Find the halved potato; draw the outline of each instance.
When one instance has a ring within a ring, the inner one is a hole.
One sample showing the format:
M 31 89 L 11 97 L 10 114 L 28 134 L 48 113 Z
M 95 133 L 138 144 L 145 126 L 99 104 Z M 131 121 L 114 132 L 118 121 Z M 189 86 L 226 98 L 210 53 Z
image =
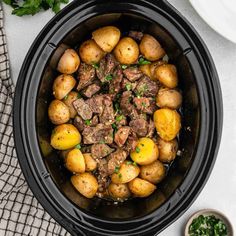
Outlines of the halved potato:
M 131 193 L 129 189 L 127 184 L 118 184 L 112 183 L 108 186 L 108 190 L 111 197 L 115 199 L 126 199 L 130 197 L 131 195 Z
M 66 157 L 65 161 L 65 165 L 68 170 L 75 174 L 78 173 L 84 173 L 85 171 L 85 160 L 83 155 L 79 149 L 75 148 L 70 151 L 69 152 Z
M 139 66 L 139 69 L 146 75 L 151 78 L 151 75 L 150 64 L 145 64 L 147 65 L 143 65 Z
M 76 114 L 77 116 L 77 111 L 75 109 L 73 105 L 73 103 L 77 98 L 78 100 L 78 92 L 72 91 L 65 97 L 64 97 L 63 101 L 67 106 L 69 108 L 70 118 L 75 118 Z
M 153 162 L 158 159 L 159 151 L 158 153 L 158 148 L 157 146 L 152 139 L 148 138 L 140 138 L 135 149 L 135 150 L 130 153 L 131 159 L 135 162 L 140 165 L 147 165 Z
M 92 171 L 96 169 L 97 167 L 97 163 L 93 157 L 92 157 L 91 153 L 85 153 L 83 154 L 85 161 L 86 171 Z
M 151 62 L 153 63 L 149 64 L 150 68 L 150 74 L 151 74 L 150 78 L 153 80 L 157 80 L 155 73 L 156 68 L 164 64 L 166 64 L 166 62 L 162 60 L 157 60 L 159 61 Z
M 101 49 L 106 52 L 111 52 L 117 44 L 119 42 L 120 36 L 121 35 L 120 31 L 117 27 L 111 26 L 106 26 L 101 28 L 100 28 L 92 32 L 92 36 L 94 40 Z
M 81 142 L 81 136 L 79 132 L 76 128 L 76 127 L 71 124 L 63 124 L 55 127 L 52 132 L 51 139 L 51 146 L 56 149 L 60 150 L 64 150 L 72 148 Z

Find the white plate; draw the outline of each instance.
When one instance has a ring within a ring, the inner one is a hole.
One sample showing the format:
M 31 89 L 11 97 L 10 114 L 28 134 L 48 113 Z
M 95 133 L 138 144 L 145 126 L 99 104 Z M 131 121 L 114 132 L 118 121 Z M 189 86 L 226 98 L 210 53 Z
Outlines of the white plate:
M 236 43 L 236 0 L 190 0 L 190 1 L 192 5 L 198 13 L 213 29 L 226 38 L 235 43 Z

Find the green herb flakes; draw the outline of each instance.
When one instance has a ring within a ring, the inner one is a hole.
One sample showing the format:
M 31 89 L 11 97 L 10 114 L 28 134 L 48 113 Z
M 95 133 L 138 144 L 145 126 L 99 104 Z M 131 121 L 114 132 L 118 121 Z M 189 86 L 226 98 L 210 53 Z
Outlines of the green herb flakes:
M 136 153 L 140 153 L 140 148 L 138 147 L 135 148 Z
M 116 166 L 114 172 L 118 174 L 120 167 L 118 166 Z
M 122 177 L 122 174 L 120 173 L 119 172 L 118 176 L 121 180 Z
M 127 91 L 130 91 L 132 88 L 132 84 L 126 84 L 125 86 Z
M 68 95 L 67 94 L 64 98 L 64 100 L 67 100 L 68 99 Z
M 92 65 L 95 69 L 99 69 L 99 64 L 97 63 L 92 63 Z
M 117 119 L 115 120 L 119 122 L 120 121 L 123 119 L 123 115 L 119 115 L 118 117 L 117 115 L 115 119 Z
M 90 124 L 91 126 L 91 120 L 87 119 L 89 120 L 85 120 L 85 124 L 89 126 Z
M 79 93 L 78 92 L 77 97 L 78 99 L 82 98 L 81 94 Z
M 74 147 L 77 149 L 81 149 L 81 145 L 79 144 L 78 144 Z
M 121 64 L 121 67 L 124 71 L 128 66 L 123 64 L 122 66 Z
M 113 75 L 107 75 L 105 78 L 106 81 L 111 81 L 113 77 L 111 76 Z
M 134 162 L 130 161 L 127 161 L 126 164 L 128 165 L 130 165 Z
M 151 62 L 147 60 L 142 57 L 141 56 L 138 62 L 139 65 L 144 65 L 151 64 Z

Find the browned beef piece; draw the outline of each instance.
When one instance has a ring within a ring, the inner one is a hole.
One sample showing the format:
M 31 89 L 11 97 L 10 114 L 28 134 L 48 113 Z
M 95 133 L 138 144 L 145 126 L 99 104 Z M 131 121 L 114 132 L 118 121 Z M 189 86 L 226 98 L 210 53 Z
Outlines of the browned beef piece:
M 77 112 L 82 118 L 82 119 L 87 120 L 91 119 L 93 114 L 93 112 L 90 107 L 84 100 L 85 99 L 81 98 L 76 100 L 73 102 L 73 105 Z
M 123 78 L 123 79 L 121 83 L 121 89 L 124 90 L 131 91 L 129 90 L 133 91 L 136 87 L 137 85 L 137 81 L 133 82 L 131 82 L 127 79 L 124 77 Z
M 108 75 L 112 75 L 116 66 L 118 65 L 118 63 L 113 55 L 108 53 L 102 60 L 101 58 L 100 64 L 98 69 L 96 69 L 96 73 L 98 78 L 99 78 L 102 83 L 107 82 L 106 78 Z
M 152 114 L 154 113 L 156 109 L 157 109 L 156 104 L 154 99 L 149 97 L 150 98 L 144 97 L 135 97 L 133 100 L 134 103 L 137 109 L 138 110 L 145 113 Z
M 83 131 L 85 126 L 84 123 L 83 119 L 79 116 L 77 115 L 74 119 L 73 123 L 76 128 L 81 132 Z
M 132 93 L 131 91 L 125 91 L 124 93 L 123 91 L 120 102 L 120 107 L 123 114 L 126 115 L 130 116 L 131 119 L 135 119 L 138 115 L 138 113 L 136 109 L 132 103 L 131 102 L 133 98 Z
M 83 63 L 81 63 L 81 64 L 78 71 L 78 77 L 79 83 L 77 87 L 78 92 L 79 91 L 92 83 L 92 82 L 95 78 L 95 69 L 90 65 Z
M 153 138 L 155 131 L 155 125 L 152 119 L 150 119 L 148 126 L 148 132 L 146 136 L 146 137 L 151 138 Z
M 123 72 L 126 77 L 126 79 L 127 77 L 129 81 L 133 82 L 140 79 L 143 75 L 142 71 L 139 70 L 138 67 L 130 67 L 126 69 Z
M 136 147 L 138 142 L 138 138 L 136 133 L 135 132 L 131 130 L 130 134 L 125 145 L 125 150 L 129 153 L 132 151 L 134 151 Z
M 152 80 L 148 77 L 147 76 L 143 76 L 139 81 L 137 87 L 136 85 L 135 92 L 136 94 L 142 96 L 144 95 L 148 97 L 152 97 L 156 96 L 157 92 L 158 92 L 158 86 L 156 82 Z
M 103 112 L 103 95 L 94 95 L 93 97 L 87 100 L 86 101 L 86 102 L 90 107 L 93 113 L 100 114 Z
M 107 145 L 105 144 L 93 144 L 91 148 L 91 153 L 93 158 L 98 159 L 98 158 L 102 158 L 108 155 L 114 151 L 115 150 L 111 148 Z
M 115 123 L 117 128 L 119 128 L 123 126 L 126 126 L 127 124 L 127 117 L 126 116 L 117 114 L 115 118 L 116 122 Z
M 111 125 L 105 125 L 100 123 L 94 127 L 90 127 L 90 126 L 85 127 L 82 134 L 83 136 L 83 143 L 86 144 L 104 143 L 111 144 L 113 141 L 113 130 Z
M 103 96 L 103 111 L 101 115 L 99 115 L 100 124 L 101 123 L 106 124 L 110 124 L 114 123 L 115 116 L 114 111 L 112 99 L 111 95 L 105 94 Z
M 112 79 L 109 84 L 109 92 L 110 94 L 114 94 L 116 95 L 121 89 L 121 84 L 123 77 L 122 68 L 121 70 L 120 66 L 117 66 L 117 67 L 114 72 L 113 75 Z
M 140 118 L 138 119 L 137 119 L 130 121 L 129 125 L 136 134 L 140 137 L 145 137 L 147 135 L 148 129 L 148 122 L 144 119 Z
M 136 41 L 141 41 L 142 37 L 143 37 L 143 33 L 139 31 L 129 31 L 129 32 L 128 36 L 132 38 Z
M 111 174 L 114 172 L 116 167 L 120 167 L 120 165 L 124 162 L 128 155 L 129 154 L 125 151 L 121 149 L 117 149 L 115 152 L 111 153 L 107 159 L 108 159 L 108 173 Z
M 94 116 L 93 117 L 91 120 L 90 126 L 95 126 L 99 123 L 98 116 L 96 115 Z
M 82 92 L 83 95 L 89 98 L 90 98 L 102 88 L 98 85 L 99 84 L 94 83 L 85 88 Z
M 106 159 L 107 158 L 102 158 L 104 159 L 98 159 L 98 173 L 97 177 L 98 183 L 98 192 L 103 193 L 105 191 L 109 184 L 109 180 L 108 178 L 109 174 L 108 173 L 108 163 Z
M 130 131 L 130 127 L 128 126 L 122 126 L 124 127 L 120 127 L 115 134 L 114 139 L 115 143 L 119 146 L 117 147 L 122 147 L 125 143 L 129 135 Z

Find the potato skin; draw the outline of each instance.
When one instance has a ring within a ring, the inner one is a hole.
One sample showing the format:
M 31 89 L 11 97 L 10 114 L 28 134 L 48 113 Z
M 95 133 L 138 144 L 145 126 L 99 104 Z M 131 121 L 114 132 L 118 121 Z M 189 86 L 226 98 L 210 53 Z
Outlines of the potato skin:
M 169 163 L 175 159 L 178 149 L 178 143 L 176 139 L 170 140 L 172 141 L 166 141 L 160 138 L 157 139 L 157 143 L 159 150 L 159 160 L 165 163 Z
M 111 177 L 112 182 L 116 184 L 127 183 L 131 181 L 131 180 L 135 178 L 139 175 L 140 171 L 139 167 L 132 164 L 129 164 L 129 162 L 125 161 L 120 167 L 119 171 L 117 173 L 113 173 Z
M 73 103 L 78 97 L 78 93 L 74 91 L 72 91 L 65 97 L 64 97 L 63 101 L 67 106 L 69 108 L 70 118 L 73 118 L 71 119 L 75 118 L 76 114 L 77 116 L 77 111 L 75 109 L 73 105 Z
M 117 44 L 119 42 L 121 33 L 120 34 L 120 30 L 116 27 L 112 26 L 106 26 L 101 28 L 100 28 L 92 32 L 92 36 L 94 40 L 101 49 L 106 52 L 111 52 Z
M 160 89 L 157 95 L 156 99 L 156 103 L 158 107 L 165 108 L 176 109 L 180 108 L 180 107 L 182 103 L 182 96 L 180 92 L 174 89 L 162 88 L 164 89 Z
M 76 189 L 79 192 L 84 196 L 88 198 L 93 198 L 95 195 L 98 189 L 98 184 L 97 179 L 90 173 L 86 172 L 81 174 L 75 175 L 74 174 L 71 178 L 71 182 L 72 184 Z
M 84 173 L 85 171 L 85 161 L 83 155 L 80 150 L 75 148 L 76 149 L 73 149 L 68 153 L 66 157 L 65 164 L 66 168 L 73 173 Z
M 145 64 L 147 65 L 143 65 L 139 66 L 139 69 L 146 75 L 151 78 L 151 75 L 150 64 Z
M 48 114 L 49 118 L 52 123 L 57 125 L 62 124 L 63 124 L 69 121 L 70 117 L 69 108 L 62 102 L 58 100 L 53 100 L 50 104 L 48 110 Z
M 85 162 L 86 171 L 92 171 L 96 169 L 97 167 L 97 163 L 92 156 L 91 153 L 84 153 L 83 155 Z
M 163 140 L 168 141 L 173 140 L 177 135 L 178 134 L 181 127 L 181 119 L 179 114 L 177 111 L 169 109 L 170 108 L 163 108 L 156 111 L 155 110 L 153 121 L 154 119 L 155 126 L 158 134 Z
M 125 37 L 121 39 L 117 45 L 114 50 L 114 54 L 116 58 L 121 64 L 125 64 L 129 65 L 130 64 L 134 64 L 137 60 L 139 56 L 139 49 L 138 45 L 132 38 L 128 37 Z
M 56 126 L 52 132 L 51 138 L 51 142 L 50 143 L 53 148 L 59 150 L 66 150 L 72 148 L 81 142 L 81 136 L 79 132 L 76 128 L 76 127 L 71 124 L 64 124 Z
M 77 71 L 78 68 L 80 64 L 80 59 L 76 51 L 72 49 L 66 49 L 64 53 L 60 59 L 58 63 L 57 70 L 62 73 L 65 74 L 71 74 Z
M 79 54 L 81 58 L 82 61 L 88 64 L 92 64 L 97 63 L 101 60 L 104 55 L 104 53 L 102 49 L 98 46 L 94 40 L 90 39 L 91 40 L 84 41 L 81 45 L 79 49 Z
M 53 94 L 56 99 L 60 100 L 64 98 L 74 87 L 76 84 L 76 80 L 70 75 L 68 75 L 64 74 L 59 76 L 54 80 L 53 87 Z
M 136 178 L 129 182 L 128 185 L 130 190 L 135 196 L 136 197 L 146 197 L 150 195 L 155 191 L 156 187 L 155 185 L 147 181 L 140 178 Z
M 140 169 L 140 178 L 141 178 L 150 182 L 151 183 L 156 184 L 160 182 L 165 176 L 165 168 L 163 164 L 159 161 L 157 160 L 152 163 L 148 165 L 141 166 Z
M 150 68 L 150 74 L 151 74 L 150 78 L 153 80 L 157 80 L 155 73 L 156 68 L 159 66 L 163 65 L 164 64 L 168 64 L 166 62 L 162 60 L 157 60 L 159 61 L 151 62 L 153 63 L 149 64 Z
M 160 81 L 160 83 L 169 88 L 173 88 L 177 87 L 178 83 L 178 79 L 177 70 L 175 66 L 171 64 L 164 64 L 160 66 L 158 66 L 155 70 L 155 78 Z
M 118 184 L 112 183 L 108 186 L 108 190 L 111 197 L 115 199 L 126 199 L 130 197 L 131 195 L 131 193 L 129 189 L 127 184 Z
M 152 36 L 148 34 L 144 34 L 144 35 L 141 41 L 139 46 L 141 54 L 148 60 L 150 61 L 154 61 L 158 60 L 164 56 L 165 55 L 165 51 L 164 50 L 161 46 L 159 42 Z
M 140 138 L 136 147 L 135 150 L 130 153 L 131 159 L 135 162 L 140 165 L 147 165 L 153 162 L 158 159 L 159 152 L 157 146 L 152 139 L 148 138 Z

